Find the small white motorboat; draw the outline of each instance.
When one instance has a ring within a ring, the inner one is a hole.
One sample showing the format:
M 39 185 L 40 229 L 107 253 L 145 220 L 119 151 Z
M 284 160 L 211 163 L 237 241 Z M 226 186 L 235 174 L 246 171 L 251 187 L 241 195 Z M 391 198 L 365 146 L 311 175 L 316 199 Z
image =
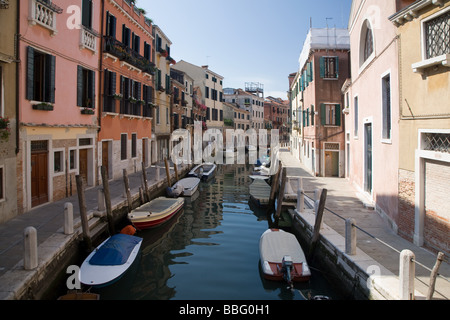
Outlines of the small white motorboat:
M 167 192 L 169 197 L 175 197 L 182 196 L 189 197 L 193 195 L 197 190 L 200 182 L 200 178 L 194 177 L 189 177 L 181 179 L 179 181 L 174 184 L 172 188 L 168 188 Z
M 156 227 L 168 221 L 180 211 L 184 209 L 184 198 L 175 198 L 159 197 L 133 210 L 128 214 L 128 218 L 136 229 L 141 230 Z
M 203 181 L 207 181 L 211 179 L 214 175 L 216 170 L 216 165 L 213 163 L 205 163 L 198 165 L 191 170 L 188 175 L 188 177 L 195 177 L 199 178 Z
M 260 262 L 263 273 L 265 279 L 279 281 L 285 280 L 291 287 L 294 282 L 302 282 L 310 280 L 311 273 L 307 263 L 305 255 L 296 237 L 291 233 L 286 232 L 280 229 L 268 229 L 261 236 L 259 245 L 260 255 Z
M 80 268 L 79 277 L 80 282 L 86 285 L 100 287 L 109 285 L 119 280 L 132 264 L 136 258 L 143 240 L 142 238 L 126 234 L 117 234 L 110 237 L 103 242 L 85 259 Z

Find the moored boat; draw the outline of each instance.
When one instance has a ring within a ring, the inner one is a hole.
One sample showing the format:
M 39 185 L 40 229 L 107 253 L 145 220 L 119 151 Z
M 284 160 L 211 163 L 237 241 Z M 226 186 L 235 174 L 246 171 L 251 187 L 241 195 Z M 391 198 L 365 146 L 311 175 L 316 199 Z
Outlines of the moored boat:
M 119 280 L 132 264 L 136 258 L 142 243 L 142 238 L 126 234 L 115 234 L 104 241 L 92 252 L 87 257 L 82 264 L 79 273 L 79 278 L 80 282 L 86 285 L 99 287 L 109 285 Z
M 310 280 L 311 273 L 307 263 L 305 255 L 296 237 L 292 234 L 279 229 L 268 229 L 261 236 L 259 245 L 260 255 L 260 262 L 264 278 L 268 280 L 285 281 L 292 287 L 293 282 L 302 282 Z
M 128 214 L 128 218 L 135 227 L 139 230 L 146 229 L 158 226 L 172 218 L 176 213 L 183 209 L 184 205 L 184 198 L 175 198 L 159 197 L 133 210 Z
M 189 172 L 188 177 L 195 177 L 199 178 L 203 181 L 207 181 L 211 179 L 214 175 L 216 170 L 216 165 L 213 163 L 202 163 L 204 164 L 200 164 L 195 167 Z
M 189 177 L 181 179 L 179 181 L 174 184 L 172 188 L 168 188 L 167 192 L 169 197 L 175 197 L 182 196 L 189 197 L 193 195 L 197 190 L 200 182 L 200 178 L 194 177 Z

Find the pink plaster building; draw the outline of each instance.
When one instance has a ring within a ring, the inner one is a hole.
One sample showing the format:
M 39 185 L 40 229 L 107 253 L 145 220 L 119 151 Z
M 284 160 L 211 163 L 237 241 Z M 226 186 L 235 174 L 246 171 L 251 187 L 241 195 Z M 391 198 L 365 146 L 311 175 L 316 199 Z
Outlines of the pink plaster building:
M 82 176 L 87 186 L 95 185 L 96 167 L 96 155 L 95 148 L 98 128 L 98 65 L 99 57 L 100 1 L 84 0 L 63 1 L 31 0 L 20 2 L 19 54 L 20 58 L 19 85 L 19 102 L 20 150 L 17 157 L 18 200 L 19 213 L 27 211 L 38 205 L 58 200 L 76 193 L 76 174 Z
M 399 138 L 398 124 L 399 116 L 399 65 L 398 58 L 399 40 L 395 26 L 389 21 L 389 17 L 414 1 L 389 0 L 380 5 L 380 1 L 372 0 L 353 0 L 348 27 L 350 36 L 351 56 L 351 76 L 345 83 L 342 88 L 345 97 L 344 102 L 346 149 L 346 176 L 367 200 L 391 225 L 395 229 L 397 229 L 398 211 L 398 192 Z

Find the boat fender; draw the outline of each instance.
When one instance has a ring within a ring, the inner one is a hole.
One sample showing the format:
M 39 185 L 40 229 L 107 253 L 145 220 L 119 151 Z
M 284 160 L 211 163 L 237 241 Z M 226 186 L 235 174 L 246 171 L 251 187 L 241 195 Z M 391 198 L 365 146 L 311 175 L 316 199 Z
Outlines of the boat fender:
M 127 225 L 127 226 L 123 228 L 120 232 L 121 234 L 134 235 L 136 233 L 136 229 L 135 227 L 131 225 Z

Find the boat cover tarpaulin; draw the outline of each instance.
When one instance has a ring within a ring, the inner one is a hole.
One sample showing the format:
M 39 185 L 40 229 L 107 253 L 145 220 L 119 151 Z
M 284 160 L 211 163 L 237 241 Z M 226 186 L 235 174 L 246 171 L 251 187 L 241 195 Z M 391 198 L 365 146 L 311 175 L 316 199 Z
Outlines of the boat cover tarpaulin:
M 132 251 L 138 243 L 142 240 L 141 238 L 124 234 L 117 234 L 112 236 L 100 247 L 90 260 L 89 263 L 93 265 L 121 265 L 125 263 L 128 259 Z

